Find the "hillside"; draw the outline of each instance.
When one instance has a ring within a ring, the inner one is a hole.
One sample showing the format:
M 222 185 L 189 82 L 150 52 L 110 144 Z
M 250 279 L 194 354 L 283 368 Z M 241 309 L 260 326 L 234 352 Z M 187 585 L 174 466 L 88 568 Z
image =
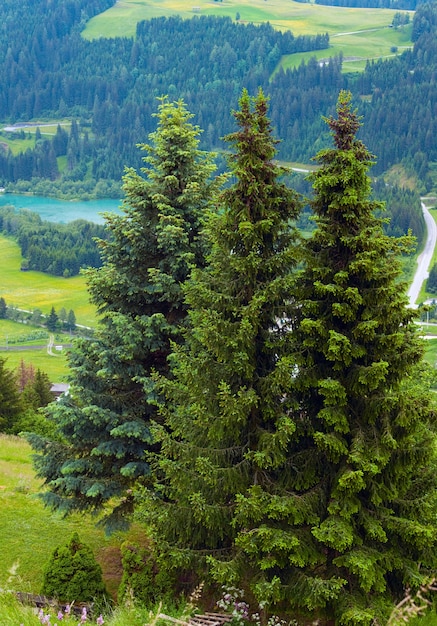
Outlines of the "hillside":
M 328 58 L 334 49 L 331 38 L 324 31 L 301 35 L 296 21 L 296 32 L 276 30 L 268 23 L 252 24 L 242 20 L 200 14 L 187 21 L 175 16 L 153 18 L 137 24 L 135 37 L 101 38 L 88 41 L 81 35 L 96 23 L 89 18 L 111 14 L 113 0 L 73 0 L 56 8 L 47 0 L 25 1 L 18 6 L 8 0 L 0 8 L 2 35 L 0 48 L 5 60 L 0 69 L 0 79 L 4 88 L 0 94 L 0 117 L 6 124 L 32 120 L 73 118 L 77 122 L 69 132 L 60 128 L 54 136 L 41 134 L 29 145 L 29 135 L 23 130 L 17 135 L 23 140 L 23 152 L 14 144 L 14 153 L 9 147 L 8 140 L 18 134 L 3 130 L 3 150 L 0 154 L 0 185 L 15 184 L 47 177 L 59 185 L 87 180 L 90 187 L 105 180 L 120 180 L 125 165 L 140 166 L 142 157 L 136 147 L 154 128 L 157 97 L 167 93 L 171 100 L 183 98 L 203 132 L 202 143 L 205 149 L 223 149 L 221 139 L 231 128 L 231 113 L 243 86 L 253 93 L 260 85 L 271 98 L 271 118 L 281 142 L 280 155 L 284 160 L 307 162 L 329 139 L 320 117 L 331 113 L 340 88 L 351 89 L 365 118 L 364 140 L 379 158 L 375 173 L 380 173 L 403 160 L 421 180 L 423 188 L 430 188 L 429 167 L 437 158 L 436 116 L 432 114 L 436 100 L 435 86 L 434 5 L 419 5 L 409 29 L 415 49 L 399 54 L 406 44 L 402 29 L 386 29 L 394 35 L 392 59 L 370 63 L 362 73 L 345 73 L 343 56 Z M 313 59 L 293 69 L 292 57 L 303 53 L 317 55 L 327 59 L 323 64 Z M 319 11 L 341 11 L 332 7 L 321 7 Z M 282 64 L 290 69 L 277 69 Z

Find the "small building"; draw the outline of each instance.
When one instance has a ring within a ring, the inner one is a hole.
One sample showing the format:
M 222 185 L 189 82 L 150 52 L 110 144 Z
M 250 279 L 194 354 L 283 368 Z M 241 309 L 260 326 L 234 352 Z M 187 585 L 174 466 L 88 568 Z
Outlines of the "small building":
M 57 399 L 63 394 L 68 395 L 70 386 L 68 383 L 53 383 L 50 390 L 54 397 Z

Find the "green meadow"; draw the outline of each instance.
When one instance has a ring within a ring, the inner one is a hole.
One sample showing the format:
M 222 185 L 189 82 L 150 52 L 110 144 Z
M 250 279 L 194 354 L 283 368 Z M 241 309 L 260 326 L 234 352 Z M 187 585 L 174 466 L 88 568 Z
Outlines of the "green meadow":
M 0 351 L 0 356 L 6 359 L 6 368 L 15 370 L 23 360 L 25 364 L 32 364 L 35 370 L 39 369 L 47 375 L 51 383 L 67 382 L 68 369 L 66 353 L 65 349 L 62 354 L 49 355 L 46 349 L 35 350 L 30 349 L 22 351 Z
M 37 494 L 43 489 L 42 482 L 35 475 L 32 463 L 30 446 L 22 438 L 0 435 L 0 523 L 2 542 L 2 558 L 0 564 L 0 587 L 38 594 L 42 585 L 44 567 L 53 550 L 59 545 L 66 543 L 74 532 L 78 532 L 81 540 L 90 545 L 103 570 L 104 579 L 108 589 L 114 597 L 120 580 L 121 568 L 119 549 L 120 543 L 127 536 L 117 533 L 107 537 L 102 529 L 95 527 L 96 520 L 88 516 L 75 514 L 66 518 L 45 508 Z M 128 536 L 138 540 L 142 539 L 142 532 L 134 527 Z
M 46 121 L 36 122 L 19 130 L 18 126 L 15 131 L 7 130 L 9 128 L 16 128 L 15 126 L 2 125 L 0 132 L 0 148 L 3 147 L 5 149 L 9 148 L 14 155 L 23 152 L 28 149 L 33 149 L 35 145 L 35 134 L 38 127 L 42 138 L 52 139 L 56 132 L 58 124 L 62 126 L 66 132 L 70 132 L 71 121 L 63 120 L 58 121 Z M 24 131 L 24 137 L 19 135 L 20 130 Z
M 89 302 L 85 279 L 82 275 L 69 278 L 57 277 L 39 272 L 30 271 L 24 272 L 20 270 L 22 258 L 18 244 L 12 239 L 0 235 L 0 265 L 2 269 L 0 275 L 0 296 L 4 298 L 8 305 L 31 311 L 38 308 L 44 314 L 49 314 L 52 306 L 58 311 L 63 307 L 68 311 L 73 310 L 75 314 L 77 323 L 86 326 L 94 326 L 96 321 L 95 307 Z
M 411 26 L 398 29 L 390 28 L 395 11 L 387 9 L 366 9 L 334 7 L 282 0 L 224 0 L 220 2 L 201 0 L 188 5 L 180 0 L 119 0 L 114 6 L 89 21 L 83 33 L 83 37 L 90 40 L 101 37 L 134 37 L 137 22 L 155 17 L 178 15 L 186 19 L 201 15 L 212 15 L 225 16 L 235 20 L 238 14 L 241 23 L 252 23 L 257 24 L 268 21 L 278 30 L 291 30 L 295 36 L 328 32 L 331 46 L 328 50 L 284 56 L 281 62 L 284 68 L 297 66 L 303 61 L 315 56 L 320 60 L 342 52 L 345 59 L 344 71 L 357 71 L 363 69 L 367 59 L 385 58 L 396 54 L 391 50 L 396 48 L 401 52 L 412 45 L 410 40 Z

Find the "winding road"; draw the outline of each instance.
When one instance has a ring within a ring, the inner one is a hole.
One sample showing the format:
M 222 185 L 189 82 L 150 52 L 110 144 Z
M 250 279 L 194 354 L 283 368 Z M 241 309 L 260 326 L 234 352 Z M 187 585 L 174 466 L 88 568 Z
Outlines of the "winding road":
M 408 296 L 410 305 L 413 309 L 418 307 L 417 301 L 423 283 L 429 275 L 429 270 L 437 240 L 437 225 L 423 201 L 422 200 L 421 204 L 427 230 L 427 238 L 423 252 L 419 256 L 417 262 L 418 266 L 411 285 L 408 291 Z

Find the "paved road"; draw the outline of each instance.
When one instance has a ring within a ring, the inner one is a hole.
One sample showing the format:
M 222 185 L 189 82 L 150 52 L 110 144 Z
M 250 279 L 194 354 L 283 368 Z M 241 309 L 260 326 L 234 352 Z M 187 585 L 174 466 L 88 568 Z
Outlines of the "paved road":
M 417 308 L 417 300 L 423 283 L 429 275 L 429 270 L 437 239 L 437 225 L 424 203 L 422 201 L 421 205 L 427 228 L 427 238 L 423 252 L 419 255 L 417 263 L 418 265 L 413 281 L 408 292 L 410 307 Z

